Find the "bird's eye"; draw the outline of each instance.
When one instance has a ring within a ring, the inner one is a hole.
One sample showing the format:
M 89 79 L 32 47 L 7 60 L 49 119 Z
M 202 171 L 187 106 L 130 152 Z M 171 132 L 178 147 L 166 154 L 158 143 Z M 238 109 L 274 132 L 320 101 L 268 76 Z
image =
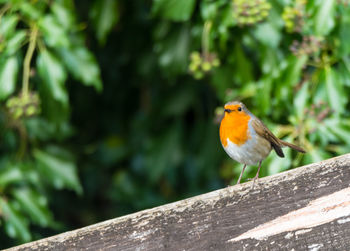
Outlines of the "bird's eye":
M 240 107 L 239 106 L 237 110 L 239 111 L 242 111 L 242 108 Z

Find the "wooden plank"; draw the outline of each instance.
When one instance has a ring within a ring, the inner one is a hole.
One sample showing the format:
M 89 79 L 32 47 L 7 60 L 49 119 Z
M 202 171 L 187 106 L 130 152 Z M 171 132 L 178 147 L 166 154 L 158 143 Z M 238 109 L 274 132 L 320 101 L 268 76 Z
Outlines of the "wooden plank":
M 306 166 L 272 176 L 261 179 L 252 191 L 250 182 L 226 188 L 184 200 L 110 220 L 80 229 L 30 243 L 15 247 L 9 250 L 141 250 L 291 250 L 350 250 L 350 154 Z

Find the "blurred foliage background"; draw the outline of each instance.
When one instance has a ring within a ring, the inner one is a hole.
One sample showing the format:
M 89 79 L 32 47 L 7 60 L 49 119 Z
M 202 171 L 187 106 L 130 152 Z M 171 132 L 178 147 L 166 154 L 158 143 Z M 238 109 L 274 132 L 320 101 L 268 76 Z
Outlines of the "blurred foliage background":
M 285 148 L 285 159 L 278 158 L 273 152 L 263 164 L 261 176 L 270 175 L 297 166 L 350 152 L 349 92 L 350 88 L 350 8 L 347 0 L 157 0 L 149 1 L 107 0 L 74 1 L 70 0 L 0 0 L 0 223 L 0 249 L 141 210 L 221 188 L 235 182 L 242 166 L 228 158 L 221 147 L 218 135 L 218 124 L 224 103 L 230 100 L 241 100 L 280 137 L 305 147 L 309 153 L 302 156 Z M 257 167 L 249 167 L 243 178 L 252 177 Z

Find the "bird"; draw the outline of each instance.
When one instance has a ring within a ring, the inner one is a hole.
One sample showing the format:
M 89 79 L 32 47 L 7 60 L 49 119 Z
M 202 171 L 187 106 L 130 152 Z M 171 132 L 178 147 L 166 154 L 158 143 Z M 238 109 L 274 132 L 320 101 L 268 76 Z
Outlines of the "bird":
M 301 153 L 306 153 L 306 151 L 301 147 L 282 140 L 278 138 L 267 128 L 263 122 L 250 112 L 242 102 L 236 101 L 232 101 L 224 104 L 224 115 L 220 123 L 219 133 L 221 143 L 225 151 L 229 156 L 231 158 L 244 165 L 237 182 L 239 184 L 245 169 L 247 165 L 254 165 L 258 164 L 258 170 L 253 180 L 252 188 L 254 188 L 255 181 L 258 180 L 262 161 L 268 156 L 272 149 L 274 150 L 279 157 L 284 157 L 282 147 L 289 147 Z

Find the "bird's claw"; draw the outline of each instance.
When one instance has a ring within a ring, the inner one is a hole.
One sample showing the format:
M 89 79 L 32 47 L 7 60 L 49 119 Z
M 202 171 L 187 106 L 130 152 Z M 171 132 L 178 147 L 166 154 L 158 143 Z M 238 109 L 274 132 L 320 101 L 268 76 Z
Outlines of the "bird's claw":
M 255 185 L 255 181 L 256 182 L 258 183 L 258 179 L 259 179 L 256 175 L 254 178 L 250 178 L 247 180 L 252 181 L 253 181 L 253 183 L 251 189 L 254 189 Z

